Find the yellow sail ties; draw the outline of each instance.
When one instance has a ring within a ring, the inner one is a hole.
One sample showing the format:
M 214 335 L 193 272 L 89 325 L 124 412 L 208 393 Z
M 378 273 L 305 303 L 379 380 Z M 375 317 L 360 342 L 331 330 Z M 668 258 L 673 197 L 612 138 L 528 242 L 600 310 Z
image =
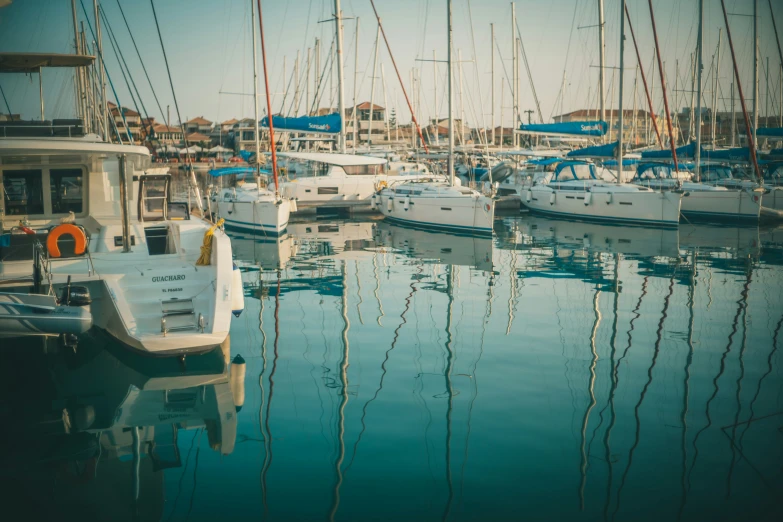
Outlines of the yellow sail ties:
M 213 237 L 216 229 L 224 224 L 224 219 L 221 218 L 217 223 L 212 226 L 205 232 L 202 246 L 201 247 L 201 254 L 196 263 L 197 266 L 207 266 L 211 264 L 211 258 Z

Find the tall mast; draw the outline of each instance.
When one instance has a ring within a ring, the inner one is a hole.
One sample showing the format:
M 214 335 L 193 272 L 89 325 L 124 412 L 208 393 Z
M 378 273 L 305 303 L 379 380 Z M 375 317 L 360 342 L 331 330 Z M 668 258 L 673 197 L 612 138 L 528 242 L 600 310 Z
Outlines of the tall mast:
M 454 134 L 453 95 L 452 52 L 452 0 L 447 0 L 447 66 L 448 88 L 448 168 L 450 185 L 454 186 Z M 512 13 L 513 11 L 513 2 L 512 4 Z
M 495 125 L 495 61 L 494 44 L 495 40 L 494 31 L 494 23 L 490 23 L 491 31 L 491 39 L 490 43 L 491 51 L 491 118 L 492 140 L 493 147 L 495 145 L 496 138 Z
M 257 49 L 255 27 L 255 6 L 252 0 L 250 0 L 251 8 L 251 36 L 252 46 L 254 105 L 254 126 L 255 142 L 256 164 L 256 177 L 260 182 L 260 160 L 261 162 L 260 143 L 259 112 L 258 103 L 258 78 L 257 55 Z M 267 114 L 269 123 L 271 128 L 273 117 L 271 111 Z M 269 98 L 269 92 L 267 92 L 265 97 Z
M 720 60 L 720 55 L 722 35 L 722 28 L 719 28 L 719 34 L 714 73 L 714 85 L 713 96 L 712 113 L 711 136 L 712 146 L 715 147 L 718 104 L 717 95 L 718 97 Z
M 101 65 L 98 72 L 99 76 L 99 84 L 101 91 L 101 111 L 104 133 L 104 141 L 110 141 L 108 106 L 108 101 L 106 95 L 106 76 L 105 65 L 103 62 L 103 55 L 102 36 L 99 13 L 99 0 L 93 0 L 95 24 L 96 26 L 96 45 L 98 53 L 100 57 Z
M 338 77 L 338 109 L 341 119 L 341 123 L 339 137 L 339 146 L 341 154 L 346 152 L 345 109 L 344 82 L 343 55 L 342 20 L 340 5 L 340 0 L 335 0 L 335 18 L 336 46 Z M 358 27 L 358 19 L 357 21 L 357 29 Z
M 759 83 L 759 57 L 758 20 L 758 0 L 754 0 L 753 13 L 754 24 L 753 27 L 753 51 L 754 55 L 753 60 L 753 74 L 754 78 L 753 95 L 753 126 L 752 130 L 753 138 L 753 144 L 757 143 L 757 132 L 759 112 L 758 111 Z
M 698 120 L 696 124 L 696 138 L 695 163 L 695 173 L 696 181 L 700 182 L 700 163 L 701 157 L 700 153 L 702 138 L 702 85 L 703 63 L 703 19 L 704 11 L 703 0 L 699 0 L 698 7 L 699 11 L 698 18 L 697 49 L 696 61 L 697 73 L 697 116 Z
M 620 21 L 620 45 L 619 68 L 619 83 L 618 126 L 618 140 L 617 155 L 618 167 L 617 183 L 621 182 L 623 153 L 624 135 L 624 112 L 623 105 L 624 83 L 624 57 L 625 27 L 625 10 L 626 0 L 621 0 Z
M 377 30 L 376 40 L 374 53 L 373 70 L 371 86 L 370 109 L 368 135 L 367 142 L 368 146 L 372 146 L 372 133 L 374 110 L 375 84 L 376 84 L 377 68 L 378 55 L 380 35 L 380 25 L 379 23 Z
M 439 145 L 439 135 L 438 128 L 439 130 L 438 111 L 438 81 L 438 68 L 437 61 L 436 52 L 437 51 L 433 50 L 433 65 L 434 83 L 434 87 L 435 127 L 435 141 L 436 145 Z
M 517 54 L 516 31 L 516 26 L 515 5 L 512 1 L 511 6 L 511 18 L 512 52 L 512 91 L 511 95 L 512 101 L 512 132 L 516 125 L 516 115 L 518 110 L 517 101 L 518 77 Z M 517 147 L 517 136 L 515 132 L 513 135 L 513 146 Z
M 675 172 L 679 172 L 679 167 L 677 159 L 675 141 L 673 136 L 673 132 L 671 119 L 671 115 L 669 108 L 664 69 L 660 53 L 660 47 L 658 42 L 657 31 L 656 27 L 652 0 L 648 0 L 656 52 L 661 83 L 667 127 L 669 132 L 669 140 L 674 164 Z
M 604 0 L 598 0 L 599 20 L 599 95 L 600 117 L 601 121 L 606 121 L 605 114 L 605 35 L 604 30 L 605 26 L 604 15 Z
M 279 189 L 277 165 L 277 160 L 272 113 L 269 83 L 269 76 L 267 70 L 264 35 L 262 19 L 261 0 L 257 0 L 259 25 L 261 44 L 264 77 L 266 97 L 269 126 L 270 145 L 272 161 L 272 170 L 275 189 L 275 197 L 279 199 Z
M 358 143 L 358 127 L 357 104 L 357 83 L 358 77 L 359 55 L 359 17 L 356 17 L 355 46 L 354 82 L 353 83 L 353 109 L 352 113 L 353 119 L 353 149 L 355 154 Z

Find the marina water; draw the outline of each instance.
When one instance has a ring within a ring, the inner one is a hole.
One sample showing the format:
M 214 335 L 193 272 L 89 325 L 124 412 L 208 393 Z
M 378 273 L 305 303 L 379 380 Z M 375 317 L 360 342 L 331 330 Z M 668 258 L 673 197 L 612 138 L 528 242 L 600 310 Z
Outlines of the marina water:
M 290 224 L 289 235 L 276 239 L 235 233 L 232 247 L 244 275 L 245 311 L 233 324 L 226 353 L 189 357 L 183 368 L 175 360 L 138 359 L 96 334 L 92 342 L 82 342 L 76 354 L 36 355 L 24 349 L 4 349 L 3 412 L 27 420 L 55 414 L 76 402 L 94 404 L 99 426 L 102 408 L 109 412 L 95 454 L 67 459 L 53 449 L 39 423 L 25 422 L 9 436 L 3 473 L 7 503 L 33 517 L 58 512 L 70 520 L 81 520 L 83 505 L 115 520 L 780 520 L 783 399 L 781 332 L 783 321 L 783 230 L 683 224 L 678 231 L 608 226 L 524 216 L 497 218 L 494 238 L 472 238 L 418 231 L 375 221 L 323 220 Z M 226 391 L 203 376 L 222 371 L 227 360 L 232 379 L 233 406 L 219 423 L 235 414 L 235 440 L 216 443 L 216 421 L 178 422 L 189 406 L 174 405 L 172 387 L 219 397 Z M 152 425 L 113 431 L 111 425 L 142 407 L 128 400 L 138 392 L 168 394 Z M 88 393 L 75 377 L 88 366 L 104 375 Z M 33 363 L 48 365 L 49 373 L 18 371 Z M 111 494 L 98 494 L 109 483 Z

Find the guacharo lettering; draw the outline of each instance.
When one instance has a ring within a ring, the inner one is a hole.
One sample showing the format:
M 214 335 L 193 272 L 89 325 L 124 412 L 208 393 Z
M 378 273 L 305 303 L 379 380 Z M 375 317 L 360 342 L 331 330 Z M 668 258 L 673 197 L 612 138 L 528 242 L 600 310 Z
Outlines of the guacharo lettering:
M 165 282 L 178 281 L 185 280 L 186 276 L 183 274 L 176 274 L 178 275 L 156 276 L 152 277 L 152 282 Z

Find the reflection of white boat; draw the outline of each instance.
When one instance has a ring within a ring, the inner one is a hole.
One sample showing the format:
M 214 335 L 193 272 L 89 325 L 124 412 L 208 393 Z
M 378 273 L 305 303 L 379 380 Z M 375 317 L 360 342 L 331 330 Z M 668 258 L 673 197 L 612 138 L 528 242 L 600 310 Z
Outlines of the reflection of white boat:
M 231 239 L 234 256 L 240 266 L 259 266 L 266 270 L 284 269 L 297 249 L 293 236 L 289 234 L 267 238 L 250 235 L 238 234 L 232 234 Z
M 605 182 L 597 176 L 595 165 L 583 162 L 569 161 L 558 164 L 554 172 L 527 189 L 522 201 L 532 211 L 555 216 L 580 219 L 676 227 L 679 221 L 681 194 L 673 191 L 661 192 L 637 185 Z
M 714 226 L 703 224 L 682 223 L 679 228 L 680 248 L 684 250 L 698 249 L 703 251 L 716 250 L 728 250 L 733 252 L 737 255 L 743 255 L 758 256 L 761 251 L 761 244 L 758 226 Z
M 516 222 L 521 233 L 540 241 L 552 242 L 566 248 L 612 253 L 643 257 L 652 257 L 657 256 L 678 257 L 678 232 L 674 229 L 663 228 L 625 227 L 617 225 L 574 221 L 532 215 Z
M 378 223 L 376 233 L 376 243 L 380 246 L 386 246 L 414 258 L 434 261 L 440 264 L 468 266 L 487 271 L 492 270 L 492 239 L 488 237 L 462 236 L 405 227 L 384 222 Z
M 325 256 L 329 256 L 334 259 L 338 258 L 354 257 L 361 254 L 373 239 L 375 221 L 325 220 L 310 220 L 312 221 L 292 223 L 290 230 L 297 246 L 297 256 L 311 258 Z
M 387 159 L 366 156 L 342 154 L 320 153 L 280 153 L 280 158 L 285 162 L 286 180 L 281 185 L 281 194 L 296 201 L 298 211 L 319 208 L 356 208 L 365 207 L 369 210 L 370 198 L 380 186 L 400 184 L 407 181 L 424 179 L 445 178 L 432 175 L 429 171 L 403 170 L 387 171 Z

